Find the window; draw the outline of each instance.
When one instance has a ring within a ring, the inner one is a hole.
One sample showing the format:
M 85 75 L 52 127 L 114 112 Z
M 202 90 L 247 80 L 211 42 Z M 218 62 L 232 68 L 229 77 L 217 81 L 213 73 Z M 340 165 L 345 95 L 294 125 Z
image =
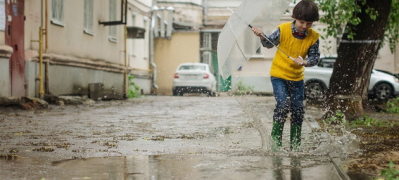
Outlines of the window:
M 148 54 L 149 54 L 148 50 L 149 46 L 148 42 L 144 36 L 143 44 L 144 48 L 143 47 L 144 53 L 144 58 L 148 58 Z M 146 29 L 147 29 L 148 23 L 148 17 L 144 17 L 143 24 L 143 28 Z
M 132 51 L 132 55 L 135 55 L 136 54 L 135 49 L 135 42 L 136 44 L 135 39 L 131 39 L 131 45 Z M 132 24 L 130 25 L 134 27 L 136 23 L 136 18 L 135 14 L 132 14 L 131 18 L 132 18 L 131 22 Z
M 116 19 L 116 1 L 114 0 L 109 0 L 109 21 L 115 21 Z M 111 25 L 110 27 L 109 25 L 109 40 L 112 41 L 116 42 L 117 40 L 116 36 L 117 34 L 117 30 L 115 25 Z
M 89 34 L 93 34 L 93 0 L 84 0 L 84 32 Z
M 212 57 L 211 52 L 207 51 L 205 51 L 204 53 L 203 51 L 202 58 L 202 62 L 207 64 L 210 65 L 211 63 Z
M 211 33 L 204 33 L 203 36 L 203 48 L 206 49 L 210 49 L 212 48 L 211 41 Z
M 63 23 L 63 13 L 64 15 L 63 9 L 64 1 L 62 0 L 52 0 L 51 9 L 51 22 L 55 24 L 61 25 L 65 25 Z
M 206 70 L 206 66 L 200 65 L 184 65 L 180 66 L 179 70 L 200 70 L 204 71 Z

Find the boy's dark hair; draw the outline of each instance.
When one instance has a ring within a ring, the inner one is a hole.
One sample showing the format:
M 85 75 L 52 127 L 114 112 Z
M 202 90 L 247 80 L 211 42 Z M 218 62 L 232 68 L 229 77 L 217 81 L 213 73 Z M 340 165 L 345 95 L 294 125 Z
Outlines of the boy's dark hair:
M 302 0 L 294 7 L 293 11 L 292 18 L 300 20 L 302 20 L 310 22 L 318 21 L 319 19 L 318 7 L 317 6 L 313 1 L 309 0 Z

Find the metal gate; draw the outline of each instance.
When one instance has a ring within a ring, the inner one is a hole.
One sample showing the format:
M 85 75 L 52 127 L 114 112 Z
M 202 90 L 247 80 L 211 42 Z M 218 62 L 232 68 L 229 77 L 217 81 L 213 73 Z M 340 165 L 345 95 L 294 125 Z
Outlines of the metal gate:
M 24 11 L 24 0 L 5 0 L 6 19 L 5 38 L 5 43 L 13 48 L 13 52 L 10 58 L 9 65 L 10 63 L 11 90 L 11 95 L 16 97 L 25 96 L 25 69 L 24 46 L 24 18 L 25 20 Z

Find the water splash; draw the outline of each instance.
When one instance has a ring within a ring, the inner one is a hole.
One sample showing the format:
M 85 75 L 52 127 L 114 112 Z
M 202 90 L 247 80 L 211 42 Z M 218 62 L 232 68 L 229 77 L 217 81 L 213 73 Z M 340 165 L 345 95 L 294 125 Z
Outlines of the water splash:
M 259 133 L 261 137 L 261 147 L 260 151 L 267 154 L 273 154 L 279 156 L 293 156 L 297 157 L 304 156 L 323 156 L 328 154 L 335 157 L 345 158 L 349 155 L 355 153 L 358 149 L 359 142 L 357 136 L 346 130 L 344 126 L 337 125 L 332 128 L 328 129 L 320 127 L 313 117 L 308 117 L 304 119 L 304 124 L 302 130 L 302 146 L 300 150 L 296 152 L 291 152 L 287 146 L 287 142 L 289 145 L 289 133 L 283 133 L 283 147 L 277 152 L 272 152 L 272 145 L 274 145 L 272 138 L 271 140 L 270 132 L 271 128 L 262 118 L 266 115 L 272 117 L 272 112 L 266 112 L 267 107 L 264 106 L 265 100 L 257 98 L 259 102 L 254 103 L 252 99 L 248 99 L 252 96 L 241 96 L 236 98 L 245 113 L 253 122 L 253 126 Z M 314 111 L 317 113 L 322 114 L 319 109 L 311 110 L 307 109 L 307 111 Z M 273 108 L 274 101 L 272 101 L 269 108 Z M 289 131 L 289 126 L 285 129 Z M 305 115 L 309 116 L 313 115 Z

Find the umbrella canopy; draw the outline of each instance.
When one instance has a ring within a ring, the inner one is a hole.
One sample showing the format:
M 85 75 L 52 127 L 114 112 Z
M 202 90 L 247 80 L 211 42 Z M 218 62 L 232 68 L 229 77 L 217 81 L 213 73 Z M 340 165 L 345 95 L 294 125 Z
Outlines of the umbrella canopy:
M 255 54 L 256 50 L 261 46 L 259 37 L 255 36 L 249 26 L 250 24 L 257 27 L 261 28 L 265 34 L 271 34 L 276 29 L 276 25 L 279 24 L 281 17 L 287 9 L 292 0 L 245 0 L 235 11 L 230 17 L 221 32 L 218 40 L 217 51 L 219 68 L 219 72 L 223 79 L 227 79 L 232 73 L 238 69 L 249 60 L 251 56 Z

